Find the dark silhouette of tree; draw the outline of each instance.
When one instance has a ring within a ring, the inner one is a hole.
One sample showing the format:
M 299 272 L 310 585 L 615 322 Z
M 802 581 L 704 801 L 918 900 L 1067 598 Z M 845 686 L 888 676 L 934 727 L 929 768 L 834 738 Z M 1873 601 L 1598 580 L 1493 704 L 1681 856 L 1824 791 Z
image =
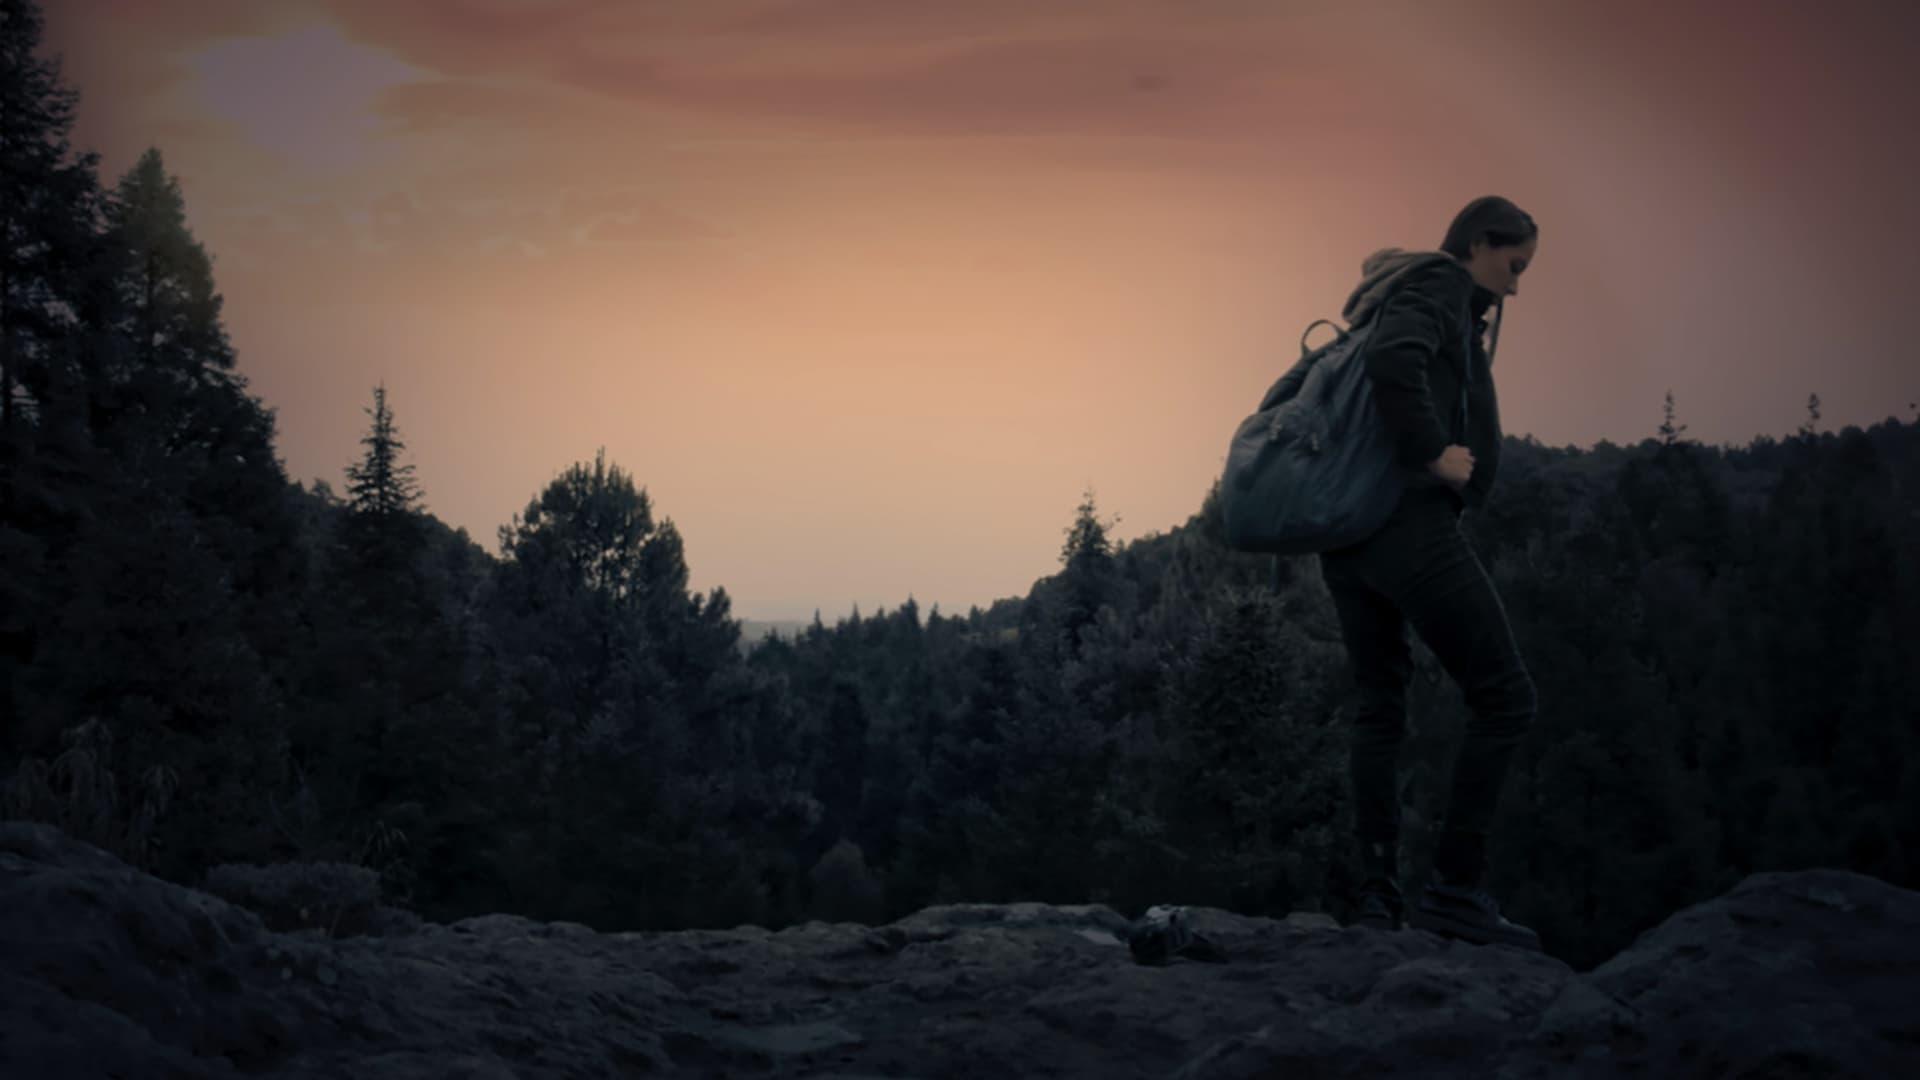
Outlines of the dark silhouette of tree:
M 1116 581 L 1113 547 L 1108 534 L 1113 523 L 1099 520 L 1093 493 L 1089 488 L 1076 510 L 1074 519 L 1065 530 L 1066 539 L 1059 554 L 1062 571 L 1033 595 L 1025 631 L 1049 638 L 1058 652 L 1054 664 L 1076 652 L 1081 631 L 1093 622 L 1102 604 L 1111 602 Z
M 44 24 L 38 6 L 25 0 L 0 0 L 0 181 L 0 716 L 7 718 L 0 740 L 17 751 L 52 747 L 59 721 L 56 708 L 22 684 L 45 645 L 48 620 L 64 600 L 56 562 L 90 508 L 74 492 L 96 466 L 88 428 L 89 318 L 97 326 L 96 229 L 103 199 L 96 174 L 98 154 L 74 154 L 68 140 L 79 93 L 61 85 L 58 62 L 37 57 Z
M 361 442 L 366 450 L 361 460 L 346 467 L 348 504 L 353 514 L 388 520 L 415 513 L 422 509 L 423 496 L 415 479 L 413 463 L 400 463 L 400 452 L 405 448 L 386 402 L 386 392 L 383 384 L 374 389 L 375 407 L 367 411 L 373 423 Z
M 1223 598 L 1210 610 L 1207 628 L 1180 666 L 1169 693 L 1168 719 L 1177 725 L 1163 814 L 1173 824 L 1173 842 L 1187 853 L 1179 872 L 1192 893 L 1240 910 L 1282 915 L 1296 906 L 1319 906 L 1324 897 L 1331 856 L 1349 846 L 1338 828 L 1345 802 L 1346 739 L 1329 724 L 1333 696 L 1327 693 L 1330 684 L 1312 675 L 1322 655 L 1287 620 L 1270 593 L 1245 589 Z
M 372 423 L 360 442 L 365 448 L 361 459 L 346 466 L 347 496 L 342 526 L 340 567 L 352 599 L 376 621 L 388 621 L 399 634 L 415 634 L 431 619 L 436 603 L 418 563 L 426 546 L 423 495 L 412 464 L 400 461 L 404 447 L 387 401 L 384 385 L 374 389 L 374 407 L 366 410 Z
M 664 919 L 701 918 L 698 868 L 711 867 L 719 887 L 758 904 L 729 851 L 739 843 L 707 836 L 704 824 L 750 793 L 737 784 L 711 785 L 700 763 L 725 761 L 740 734 L 722 702 L 738 702 L 753 683 L 739 667 L 738 630 L 723 590 L 702 598 L 689 595 L 682 543 L 670 520 L 655 523 L 650 497 L 601 452 L 591 466 L 577 464 L 564 471 L 499 532 L 503 556 L 494 593 L 495 656 L 513 690 L 510 711 L 513 743 L 523 764 L 517 795 L 528 830 L 515 841 L 515 872 L 565 882 L 561 869 L 569 859 L 608 860 L 596 829 L 628 836 L 627 857 L 597 889 L 567 883 L 567 893 L 546 895 L 541 909 L 577 918 L 646 906 Z M 659 881 L 677 861 L 685 891 L 663 893 Z
M 188 232 L 177 187 L 150 150 L 107 196 L 79 194 L 80 172 L 52 170 L 46 188 L 28 196 L 7 250 L 30 253 L 39 270 L 7 277 L 5 295 L 41 305 L 37 315 L 8 324 L 7 427 L 8 539 L 34 567 L 38 590 L 25 590 L 24 621 L 11 644 L 28 643 L 31 662 L 9 672 L 11 703 L 34 720 L 16 728 L 28 752 L 50 751 L 58 727 L 95 723 L 119 770 L 100 790 L 126 807 L 138 803 L 131 786 L 163 781 L 171 794 L 136 857 L 173 876 L 223 857 L 264 857 L 273 842 L 265 805 L 284 765 L 284 703 L 299 616 L 284 600 L 303 589 L 304 569 L 283 473 L 272 451 L 272 416 L 246 393 L 221 326 L 209 261 Z M 51 136 L 60 110 L 24 108 L 22 94 L 46 91 L 45 70 L 18 64 L 38 25 L 36 13 L 11 4 L 7 10 L 8 92 L 29 120 L 6 137 Z M 49 199 L 60 194 L 78 199 L 62 220 Z M 37 277 L 46 293 L 19 293 Z M 21 160 L 46 164 L 36 151 Z
M 825 809 L 822 826 L 825 841 L 830 844 L 842 837 L 853 835 L 859 819 L 868 772 L 868 743 L 870 723 L 858 687 L 851 677 L 834 678 L 824 726 L 816 753 L 822 767 L 816 783 L 816 795 Z
M 1820 416 L 1819 410 L 1820 400 L 1818 394 L 1814 393 L 1809 395 L 1807 403 L 1808 419 L 1799 427 L 1798 432 L 1800 436 L 1809 438 L 1817 434 L 1817 427 Z
M 1673 445 L 1687 429 L 1687 425 L 1680 425 L 1676 427 L 1674 423 L 1674 401 L 1670 388 L 1666 393 L 1663 411 L 1663 421 L 1658 430 L 1664 445 Z

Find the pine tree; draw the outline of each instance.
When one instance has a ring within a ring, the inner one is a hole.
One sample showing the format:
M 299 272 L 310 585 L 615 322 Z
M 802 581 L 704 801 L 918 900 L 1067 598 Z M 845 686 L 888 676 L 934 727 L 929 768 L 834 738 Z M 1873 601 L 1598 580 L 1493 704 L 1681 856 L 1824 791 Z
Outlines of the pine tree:
M 1114 550 L 1108 536 L 1109 525 L 1118 523 L 1118 517 L 1111 523 L 1104 523 L 1099 520 L 1093 491 L 1090 487 L 1083 492 L 1083 500 L 1076 509 L 1075 520 L 1064 530 L 1067 538 L 1061 550 L 1060 559 L 1063 566 L 1070 570 L 1081 569 L 1097 571 L 1109 562 Z
M 1658 430 L 1662 438 L 1663 445 L 1670 446 L 1674 445 L 1679 436 L 1687 430 L 1687 425 L 1675 426 L 1674 421 L 1675 415 L 1673 394 L 1670 389 L 1666 393 L 1663 413 L 1664 417 L 1663 422 Z
M 155 865 L 166 874 L 191 873 L 213 859 L 262 855 L 270 837 L 262 810 L 279 771 L 284 662 L 297 620 L 286 599 L 299 593 L 300 552 L 283 474 L 272 452 L 272 417 L 243 391 L 220 320 L 210 263 L 186 229 L 178 189 L 151 150 L 109 196 L 92 177 L 93 155 L 62 165 L 74 94 L 55 88 L 54 68 L 31 59 L 42 23 L 31 5 L 0 0 L 0 136 L 7 165 L 0 177 L 0 448 L 0 556 L 8 714 L 32 718 L 7 732 L 29 753 L 50 749 L 52 728 L 96 718 L 113 737 L 122 778 L 174 774 L 183 782 L 151 834 Z
M 1067 538 L 1059 554 L 1063 569 L 1058 581 L 1057 624 L 1060 646 L 1068 656 L 1076 648 L 1081 630 L 1093 621 L 1101 605 L 1112 600 L 1117 577 L 1113 546 L 1108 535 L 1108 529 L 1119 521 L 1102 522 L 1097 515 L 1094 495 L 1090 487 L 1084 493 L 1073 521 L 1065 530 Z
M 275 837 L 264 811 L 284 769 L 284 692 L 302 621 L 288 598 L 303 594 L 306 568 L 287 481 L 273 447 L 273 415 L 247 392 L 224 327 L 210 259 L 188 229 L 179 183 L 166 173 L 159 150 L 150 148 L 116 185 L 107 203 L 93 270 L 99 283 L 99 320 L 88 355 L 91 434 L 109 465 L 94 477 L 99 514 L 75 540 L 72 610 L 88 612 L 86 622 L 72 621 L 63 654 L 78 672 L 68 692 L 95 700 L 126 702 L 103 711 L 125 736 L 128 760 L 173 767 L 186 779 L 161 829 L 163 864 L 180 874 L 226 859 L 262 857 Z
M 186 457 L 181 467 L 191 473 L 208 462 L 278 471 L 270 446 L 273 430 L 271 415 L 245 392 L 246 380 L 235 371 L 235 354 L 220 318 L 224 300 L 216 291 L 211 258 L 187 228 L 185 205 L 177 180 L 166 172 L 160 150 L 150 147 L 117 185 L 107 208 L 108 229 L 104 239 L 111 261 L 109 329 L 115 348 L 103 372 L 108 386 L 100 411 L 105 420 L 104 442 L 118 453 L 137 459 Z
M 346 468 L 349 511 L 354 515 L 379 519 L 383 524 L 415 513 L 422 509 L 422 494 L 415 479 L 415 465 L 399 463 L 400 453 L 405 447 L 386 402 L 386 392 L 382 384 L 374 389 L 375 407 L 366 411 L 372 419 L 372 427 L 360 441 L 367 449 L 361 461 Z
M 591 467 L 576 463 L 548 485 L 510 524 L 498 530 L 502 552 L 525 571 L 526 584 L 547 580 L 569 592 L 594 592 L 611 604 L 623 606 L 638 601 L 642 587 L 641 552 L 655 531 L 650 498 L 618 465 L 608 466 L 602 449 Z
M 376 646 L 378 656 L 357 662 L 386 670 L 416 666 L 409 658 L 437 628 L 441 602 L 421 562 L 428 544 L 427 523 L 413 465 L 400 461 L 404 447 L 387 401 L 384 386 L 375 387 L 370 427 L 360 441 L 365 448 L 361 459 L 346 466 L 347 487 L 335 558 L 336 578 L 350 617 L 345 632 L 362 645 Z
M 1215 597 L 1198 640 L 1176 666 L 1165 721 L 1174 735 L 1174 780 L 1167 787 L 1165 814 L 1192 859 L 1183 870 L 1199 893 L 1238 910 L 1284 912 L 1297 903 L 1318 903 L 1325 896 L 1325 874 L 1336 850 L 1335 825 L 1345 796 L 1345 742 L 1324 721 L 1330 702 L 1313 674 L 1319 666 L 1312 645 L 1284 615 L 1284 600 L 1258 589 Z
M 187 228 L 183 195 L 176 179 L 166 172 L 160 150 L 149 147 L 117 186 L 111 219 L 115 227 L 114 240 L 128 257 L 126 270 L 118 282 L 124 315 L 121 328 L 136 348 L 135 362 L 146 368 L 174 368 L 187 377 L 203 366 L 231 372 L 235 354 L 218 320 L 224 300 L 214 290 L 211 259 Z
M 90 151 L 73 156 L 68 139 L 79 92 L 61 85 L 58 61 L 37 58 L 44 18 L 31 0 L 0 0 L 0 156 L 7 164 L 0 172 L 0 432 L 7 455 L 0 495 L 0 515 L 4 515 L 14 496 L 12 471 L 22 454 L 20 425 L 39 421 L 50 394 L 74 381 L 61 365 L 74 359 L 75 318 L 88 306 L 83 297 L 102 197 L 96 174 L 98 155 Z
M 1807 403 L 1808 419 L 1802 423 L 1798 430 L 1798 434 L 1804 438 L 1812 438 L 1816 433 L 1820 414 L 1819 410 L 1820 400 L 1816 392 L 1809 395 Z
M 0 0 L 0 201 L 0 714 L 10 718 L 0 738 L 23 751 L 53 747 L 56 710 L 34 706 L 23 683 L 33 674 L 49 614 L 68 594 L 59 565 L 76 527 L 97 511 L 81 488 L 96 466 L 85 428 L 85 328 L 77 321 L 93 309 L 89 286 L 102 193 L 95 173 L 98 156 L 90 152 L 73 157 L 68 138 L 79 93 L 60 84 L 59 63 L 37 58 L 43 22 L 38 6 L 26 0 Z

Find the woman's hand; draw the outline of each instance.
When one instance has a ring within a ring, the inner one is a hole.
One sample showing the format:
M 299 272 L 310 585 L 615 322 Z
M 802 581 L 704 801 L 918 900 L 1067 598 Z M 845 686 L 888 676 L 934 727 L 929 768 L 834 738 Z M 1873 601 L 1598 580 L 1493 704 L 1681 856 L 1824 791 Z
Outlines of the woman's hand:
M 1469 481 L 1474 463 L 1472 452 L 1468 447 L 1458 444 L 1452 444 L 1445 447 L 1439 456 L 1427 465 L 1428 471 L 1444 480 L 1456 491 L 1463 489 Z

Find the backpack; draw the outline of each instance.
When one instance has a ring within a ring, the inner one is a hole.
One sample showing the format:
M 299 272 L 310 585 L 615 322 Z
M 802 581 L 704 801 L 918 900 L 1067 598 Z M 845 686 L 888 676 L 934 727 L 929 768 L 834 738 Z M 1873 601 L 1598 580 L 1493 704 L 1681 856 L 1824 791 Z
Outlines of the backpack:
M 1398 503 L 1407 485 L 1392 440 L 1375 404 L 1373 382 L 1366 371 L 1365 356 L 1375 330 L 1405 282 L 1399 283 L 1360 324 L 1343 329 L 1328 319 L 1317 319 L 1302 332 L 1300 360 L 1268 390 L 1255 412 L 1241 422 L 1232 439 L 1220 490 L 1227 546 L 1239 551 L 1285 555 L 1317 553 L 1358 543 L 1379 528 Z M 1321 323 L 1335 327 L 1337 338 L 1309 352 L 1305 338 Z M 1459 430 L 1465 432 L 1470 364 L 1462 382 Z M 1471 334 L 1471 319 L 1463 327 Z

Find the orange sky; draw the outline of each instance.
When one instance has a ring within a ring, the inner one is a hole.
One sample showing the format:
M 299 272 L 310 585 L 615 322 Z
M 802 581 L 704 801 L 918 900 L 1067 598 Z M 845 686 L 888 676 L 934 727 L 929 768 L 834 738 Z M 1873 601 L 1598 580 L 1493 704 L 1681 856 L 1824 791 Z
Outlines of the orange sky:
M 211 254 L 240 368 L 276 416 L 289 475 L 341 486 L 381 379 L 433 512 L 497 552 L 496 531 L 562 469 L 604 447 L 684 534 L 694 589 L 725 585 L 742 617 L 802 618 L 918 603 L 951 614 L 1016 594 L 1055 569 L 1064 530 L 1089 485 L 1119 540 L 1168 530 L 1193 514 L 1222 466 L 1230 433 L 1294 356 L 1307 323 L 1337 316 L 1365 255 L 1382 246 L 1435 248 L 1458 207 L 1482 193 L 1506 194 L 1541 223 L 1539 253 L 1508 308 L 1495 369 L 1505 430 L 1561 446 L 1652 437 L 1669 388 L 1689 437 L 1733 445 L 1793 432 L 1817 391 L 1825 429 L 1914 416 L 1920 377 L 1906 315 L 1916 291 L 1920 6 L 1913 3 L 1125 0 L 703 0 L 698 4 L 546 0 L 45 0 L 47 45 L 81 95 L 74 144 L 100 152 L 108 184 L 156 145 L 187 198 L 190 225 Z

